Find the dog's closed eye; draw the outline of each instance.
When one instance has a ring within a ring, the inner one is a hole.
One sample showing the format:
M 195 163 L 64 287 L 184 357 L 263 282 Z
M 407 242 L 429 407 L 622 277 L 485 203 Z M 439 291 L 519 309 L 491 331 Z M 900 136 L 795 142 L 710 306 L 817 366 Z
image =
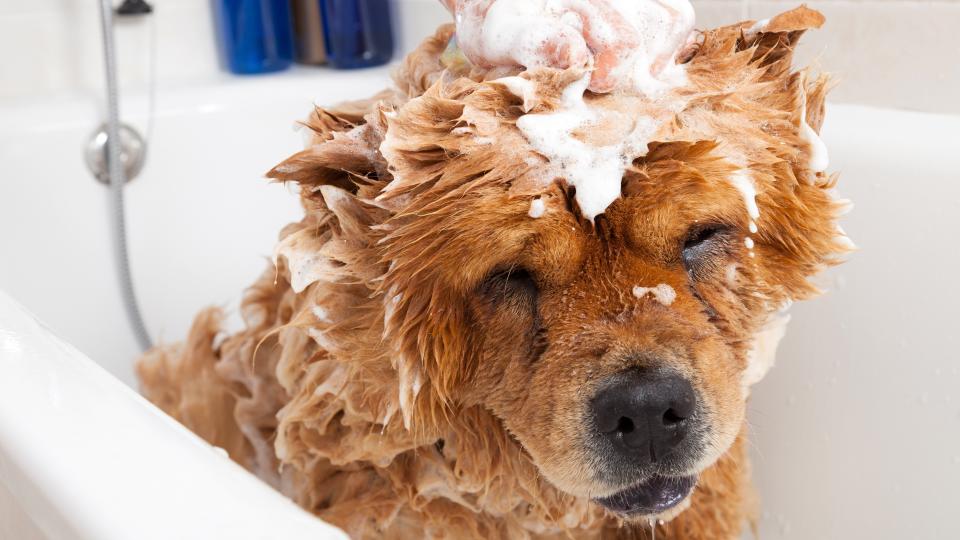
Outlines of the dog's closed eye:
M 722 225 L 707 225 L 692 228 L 687 236 L 682 249 L 682 259 L 684 267 L 692 279 L 702 279 L 712 271 L 722 256 L 726 254 L 729 237 L 729 229 Z
M 523 267 L 511 267 L 507 269 L 496 270 L 485 279 L 481 288 L 485 295 L 493 299 L 529 302 L 535 301 L 540 291 L 531 273 Z

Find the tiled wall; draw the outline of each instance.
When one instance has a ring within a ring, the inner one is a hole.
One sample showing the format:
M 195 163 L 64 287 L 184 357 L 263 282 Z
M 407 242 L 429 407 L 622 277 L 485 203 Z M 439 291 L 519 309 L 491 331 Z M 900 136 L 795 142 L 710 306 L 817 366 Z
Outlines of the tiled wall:
M 831 95 L 832 100 L 926 111 L 960 114 L 960 40 L 956 37 L 960 26 L 960 0 L 813 0 L 803 2 L 827 16 L 824 28 L 806 33 L 798 48 L 798 63 L 812 63 L 833 74 L 838 84 Z M 802 2 L 787 0 L 695 0 L 699 27 L 706 27 L 728 23 L 740 14 L 749 19 L 761 19 L 795 7 Z
M 4 50 L 4 57 L 0 64 L 0 100 L 44 98 L 69 92 L 78 93 L 101 92 L 103 76 L 103 64 L 98 1 L 84 0 L 0 0 L 0 50 Z M 206 80 L 219 76 L 209 0 L 154 0 L 155 18 L 118 19 L 116 34 L 119 72 L 124 88 L 141 89 L 148 77 L 150 41 L 155 35 L 157 42 L 157 79 L 162 87 Z
M 809 33 L 800 45 L 799 58 L 802 62 L 815 62 L 836 75 L 839 84 L 831 98 L 839 101 L 960 114 L 960 40 L 954 35 L 960 27 L 960 0 L 815 0 L 806 3 L 827 15 L 825 28 Z M 63 94 L 100 92 L 102 68 L 97 2 L 89 0 L 0 0 L 0 49 L 5 53 L 0 65 L 0 100 L 8 102 Z M 213 80 L 219 77 L 209 0 L 152 0 L 156 8 L 157 72 L 160 88 Z M 695 0 L 700 28 L 766 17 L 800 4 L 794 0 Z M 150 20 L 125 22 L 117 28 L 121 80 L 125 88 L 142 87 L 147 78 Z M 395 0 L 401 46 L 407 49 L 448 17 L 436 0 Z

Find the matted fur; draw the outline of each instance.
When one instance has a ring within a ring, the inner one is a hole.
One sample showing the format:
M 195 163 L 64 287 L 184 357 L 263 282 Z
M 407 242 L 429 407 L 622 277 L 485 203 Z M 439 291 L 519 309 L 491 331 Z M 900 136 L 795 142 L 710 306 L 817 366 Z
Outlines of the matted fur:
M 747 224 L 738 192 L 724 179 L 743 165 L 752 171 L 762 212 L 753 259 L 737 253 L 736 281 L 698 284 L 697 293 L 717 309 L 710 324 L 732 357 L 728 376 L 744 371 L 753 338 L 779 306 L 817 292 L 808 279 L 845 251 L 834 222 L 841 208 L 827 193 L 835 180 L 809 171 L 809 147 L 799 134 L 801 103 L 805 100 L 808 124 L 819 132 L 827 81 L 790 70 L 792 48 L 803 31 L 823 23 L 819 13 L 801 8 L 771 20 L 764 31 L 749 33 L 750 22 L 706 32 L 702 46 L 689 63 L 683 110 L 672 114 L 647 155 L 636 160 L 623 179 L 623 197 L 593 224 L 581 219 L 563 182 L 543 185 L 532 177 L 544 161 L 531 153 L 513 124 L 524 111 L 550 110 L 575 73 L 544 69 L 526 74 L 539 88 L 535 101 L 526 103 L 489 79 L 510 73 L 446 72 L 440 58 L 453 29 L 445 26 L 407 58 L 395 77 L 396 88 L 364 101 L 314 111 L 304 126 L 312 131 L 312 143 L 269 173 L 275 179 L 299 184 L 305 217 L 283 230 L 277 260 L 247 292 L 241 311 L 247 327 L 215 346 L 221 315 L 214 309 L 199 315 L 185 344 L 151 350 L 137 367 L 146 397 L 304 507 L 358 538 L 553 538 L 648 537 L 647 525 L 622 522 L 584 497 L 571 496 L 543 477 L 541 466 L 563 469 L 560 459 L 524 447 L 498 411 L 515 411 L 509 399 L 494 403 L 479 395 L 496 386 L 537 399 L 545 391 L 576 393 L 575 373 L 556 371 L 557 389 L 526 389 L 487 360 L 524 342 L 540 348 L 544 335 L 504 337 L 501 343 L 484 336 L 477 325 L 511 324 L 508 314 L 487 315 L 472 297 L 485 276 L 506 260 L 562 269 L 562 259 L 582 257 L 581 273 L 606 272 L 590 255 L 597 245 L 623 260 L 634 261 L 619 245 L 632 245 L 651 257 L 670 248 L 670 236 L 700 214 L 715 214 L 744 230 Z M 704 380 L 699 388 L 718 397 L 717 414 L 731 418 L 730 442 L 702 474 L 688 509 L 657 529 L 657 539 L 735 538 L 752 515 L 740 390 Z M 573 287 L 568 299 L 587 321 L 611 304 L 637 302 L 615 296 L 640 278 L 676 283 L 676 272 L 645 261 L 645 272 L 620 279 L 620 269 L 609 273 L 605 295 Z M 678 314 L 699 317 L 702 308 L 684 292 L 674 308 Z M 543 197 L 552 211 L 536 221 L 527 215 L 532 196 Z M 620 228 L 625 223 L 662 232 L 633 239 Z M 656 206 L 679 191 L 689 202 L 680 210 Z M 573 280 L 569 270 L 556 270 L 555 281 Z M 543 438 L 559 437 L 543 425 Z

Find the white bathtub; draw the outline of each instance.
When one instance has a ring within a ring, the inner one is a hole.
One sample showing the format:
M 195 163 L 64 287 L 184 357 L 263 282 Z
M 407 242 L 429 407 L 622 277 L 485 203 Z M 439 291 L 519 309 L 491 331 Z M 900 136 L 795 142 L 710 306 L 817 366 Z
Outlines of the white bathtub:
M 832 104 L 824 132 L 843 193 L 858 204 L 843 224 L 862 250 L 822 281 L 830 293 L 816 301 L 797 305 L 775 369 L 755 391 L 751 414 L 755 475 L 762 501 L 761 539 L 960 538 L 960 520 L 954 515 L 960 504 L 960 359 L 956 337 L 959 261 L 956 246 L 960 194 L 960 118 Z M 195 311 L 209 304 L 230 305 L 262 269 L 280 227 L 298 216 L 297 197 L 261 178 L 263 172 L 301 146 L 291 126 L 311 105 L 372 94 L 387 81 L 383 69 L 343 75 L 309 70 L 162 93 L 147 167 L 128 189 L 132 267 L 146 322 L 153 336 L 169 341 L 181 338 Z M 137 352 L 121 308 L 110 250 L 105 189 L 91 179 L 81 163 L 82 141 L 98 120 L 97 108 L 89 99 L 12 108 L 0 106 L 0 288 L 22 302 L 53 330 L 124 382 L 132 382 L 131 364 Z M 0 507 L 16 505 L 41 520 L 53 502 L 10 497 L 11 484 L 41 494 L 57 485 L 44 472 L 48 466 L 64 475 L 54 479 L 79 494 L 91 476 L 52 466 L 63 455 L 38 446 L 55 417 L 8 414 L 25 394 L 41 402 L 54 399 L 43 376 L 10 381 L 9 353 L 0 348 L 0 411 L 0 474 Z M 69 523 L 107 520 L 115 507 L 62 507 L 61 516 Z M 144 414 L 144 405 L 96 375 L 103 400 Z M 78 425 L 68 435 L 91 444 L 81 411 L 60 410 Z M 112 430 L 102 444 L 135 444 L 140 431 Z M 12 437 L 20 453 L 45 457 L 10 466 L 7 460 Z M 185 437 L 152 418 L 152 438 Z M 89 464 L 102 479 L 118 472 L 100 459 Z M 171 466 L 161 454 L 143 458 L 143 467 Z M 144 104 L 135 99 L 123 107 L 135 121 Z M 206 486 L 211 478 L 197 476 L 193 485 Z M 63 384 L 87 384 L 64 376 Z M 136 501 L 135 490 L 122 495 Z

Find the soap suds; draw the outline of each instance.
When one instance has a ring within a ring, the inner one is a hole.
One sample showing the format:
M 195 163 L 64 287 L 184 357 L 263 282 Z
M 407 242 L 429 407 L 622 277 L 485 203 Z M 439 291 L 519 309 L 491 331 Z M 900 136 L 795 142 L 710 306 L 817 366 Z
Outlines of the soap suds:
M 399 406 L 403 419 L 404 427 L 409 430 L 411 426 L 414 409 L 415 400 L 422 388 L 424 380 L 418 363 L 414 360 L 401 356 L 398 367 L 396 365 L 398 372 L 398 388 Z
M 732 288 L 737 285 L 738 267 L 736 263 L 732 263 L 726 266 L 725 273 L 725 280 L 728 287 Z
M 545 212 L 545 203 L 542 199 L 538 197 L 531 201 L 530 208 L 528 214 L 530 218 L 537 219 L 542 217 Z
M 764 31 L 770 22 L 770 18 L 766 18 L 757 21 L 743 32 L 746 38 L 751 38 L 757 34 Z
M 679 100 L 663 97 L 666 91 L 686 83 L 685 65 L 676 63 L 676 56 L 693 34 L 695 14 L 689 0 L 610 0 L 602 5 L 576 0 L 495 0 L 482 10 L 477 2 L 467 1 L 457 9 L 457 41 L 469 56 L 487 67 L 517 65 L 529 68 L 543 66 L 585 68 L 585 75 L 564 89 L 558 109 L 550 112 L 524 115 L 517 119 L 516 126 L 537 153 L 547 158 L 551 166 L 545 176 L 562 178 L 576 189 L 576 201 L 583 216 L 591 222 L 620 196 L 622 177 L 627 166 L 647 152 L 647 145 L 668 118 L 658 118 L 659 113 L 679 110 Z M 657 110 L 627 115 L 593 106 L 586 102 L 584 94 L 595 83 L 591 50 L 615 53 L 612 67 L 604 76 L 605 91 L 614 89 L 637 96 Z M 492 80 L 522 99 L 525 114 L 539 103 L 535 82 L 520 75 Z M 578 130 L 585 131 L 613 118 L 624 128 L 614 144 L 592 144 L 577 137 Z M 584 63 L 565 66 L 555 58 L 557 47 L 546 47 L 547 42 L 569 46 L 569 58 L 585 58 Z
M 323 251 L 325 240 L 317 237 L 312 229 L 305 229 L 288 235 L 278 244 L 273 257 L 274 266 L 277 266 L 279 257 L 283 257 L 286 261 L 290 276 L 291 288 L 297 293 L 301 293 L 312 283 L 326 279 L 336 273 L 336 268 Z
M 741 169 L 730 175 L 730 181 L 741 194 L 750 219 L 749 228 L 751 233 L 756 233 L 757 229 L 756 220 L 759 220 L 760 212 L 756 200 L 757 194 L 755 185 L 748 171 Z
M 589 80 L 589 74 L 565 88 L 560 108 L 557 112 L 524 115 L 517 120 L 516 125 L 534 149 L 548 159 L 555 169 L 554 173 L 576 188 L 576 200 L 583 215 L 591 221 L 620 196 L 622 178 L 626 167 L 637 157 L 646 152 L 647 143 L 659 127 L 650 117 L 636 116 L 632 132 L 617 144 L 606 146 L 593 146 L 574 137 L 574 131 L 598 120 L 598 113 L 585 102 L 584 96 Z
M 391 325 L 393 317 L 395 313 L 397 305 L 402 301 L 403 295 L 402 293 L 398 293 L 396 288 L 394 285 L 388 292 L 384 300 L 384 336 L 386 336 L 387 332 Z
M 327 310 L 321 306 L 315 306 L 312 311 L 316 319 L 321 322 L 327 323 L 331 323 L 332 321 Z
M 748 396 L 753 385 L 762 380 L 774 364 L 777 348 L 786 331 L 786 327 L 791 317 L 785 312 L 789 308 L 789 304 L 774 314 L 756 335 L 751 348 L 747 354 L 747 366 L 742 375 L 742 386 L 744 395 Z
M 836 225 L 836 229 L 838 234 L 834 239 L 835 242 L 844 249 L 852 251 L 857 249 L 856 245 L 849 237 L 844 230 L 840 225 Z
M 686 82 L 685 66 L 676 64 L 676 56 L 693 33 L 695 21 L 695 11 L 689 0 L 658 0 L 654 1 L 632 0 L 614 0 L 611 5 L 620 12 L 641 37 L 641 41 L 636 48 L 629 52 L 629 58 L 621 65 L 621 69 L 629 72 L 629 77 L 618 77 L 615 69 L 615 79 L 628 79 L 634 88 L 648 95 L 653 95 L 665 89 L 682 85 Z
M 822 173 L 829 167 L 829 156 L 827 148 L 820 137 L 807 122 L 807 102 L 805 88 L 805 76 L 801 74 L 798 84 L 799 84 L 801 93 L 800 128 L 800 136 L 809 144 L 810 150 L 810 159 L 809 166 L 812 172 L 817 173 Z
M 669 306 L 676 300 L 676 292 L 669 284 L 659 284 L 654 287 L 649 287 L 635 286 L 632 291 L 634 296 L 639 299 L 643 298 L 648 294 L 653 294 L 654 298 L 661 304 L 665 306 Z
M 572 0 L 466 0 L 456 12 L 457 38 L 459 46 L 473 62 L 486 67 L 516 65 L 528 68 L 547 67 L 595 68 L 594 54 L 605 57 L 602 62 L 613 61 L 613 65 L 603 65 L 610 70 L 591 89 L 605 91 L 627 86 L 649 95 L 684 83 L 686 79 L 684 67 L 676 64 L 676 56 L 694 32 L 695 12 L 689 0 L 611 0 L 601 3 Z
M 518 76 L 513 76 L 509 77 L 503 77 L 490 82 L 501 84 L 510 92 L 516 96 L 521 98 L 523 102 L 522 108 L 525 113 L 530 111 L 536 105 L 536 90 L 532 81 Z

